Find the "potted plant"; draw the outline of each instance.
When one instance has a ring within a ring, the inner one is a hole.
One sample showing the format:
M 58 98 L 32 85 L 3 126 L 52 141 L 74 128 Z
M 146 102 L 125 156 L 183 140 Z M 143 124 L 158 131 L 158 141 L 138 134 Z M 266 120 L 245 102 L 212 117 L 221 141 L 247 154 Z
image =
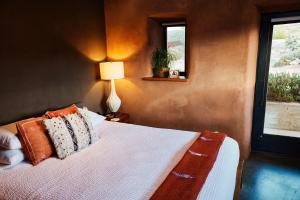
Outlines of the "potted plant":
M 156 77 L 168 77 L 169 75 L 169 70 L 170 70 L 169 66 L 172 61 L 176 60 L 176 58 L 174 54 L 168 51 L 164 48 L 157 48 L 153 53 L 152 58 L 153 72 L 153 76 Z

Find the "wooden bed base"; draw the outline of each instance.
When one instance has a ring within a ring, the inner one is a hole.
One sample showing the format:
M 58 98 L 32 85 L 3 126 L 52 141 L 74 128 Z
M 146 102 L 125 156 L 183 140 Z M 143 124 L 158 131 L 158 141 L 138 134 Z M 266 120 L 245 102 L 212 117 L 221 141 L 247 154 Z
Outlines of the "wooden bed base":
M 238 200 L 239 199 L 239 195 L 242 185 L 243 168 L 244 164 L 244 160 L 240 160 L 239 163 L 237 171 L 236 182 L 235 192 L 234 195 L 234 200 Z

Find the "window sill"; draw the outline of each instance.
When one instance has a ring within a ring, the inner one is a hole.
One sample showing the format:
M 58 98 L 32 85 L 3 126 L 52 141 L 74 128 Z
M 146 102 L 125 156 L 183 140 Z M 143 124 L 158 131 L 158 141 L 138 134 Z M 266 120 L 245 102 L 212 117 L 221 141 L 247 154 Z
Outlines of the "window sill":
M 168 78 L 152 77 L 143 77 L 142 80 L 149 81 L 164 81 L 179 82 L 186 82 L 189 80 L 186 78 Z

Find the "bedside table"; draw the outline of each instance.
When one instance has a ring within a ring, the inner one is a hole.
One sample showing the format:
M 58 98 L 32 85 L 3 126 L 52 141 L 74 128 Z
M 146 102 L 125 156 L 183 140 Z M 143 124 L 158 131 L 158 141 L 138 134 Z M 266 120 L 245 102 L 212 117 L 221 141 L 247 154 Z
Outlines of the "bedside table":
M 117 113 L 114 118 L 111 114 L 106 115 L 106 119 L 104 120 L 115 122 L 129 123 L 129 118 L 130 118 L 129 114 L 125 113 Z

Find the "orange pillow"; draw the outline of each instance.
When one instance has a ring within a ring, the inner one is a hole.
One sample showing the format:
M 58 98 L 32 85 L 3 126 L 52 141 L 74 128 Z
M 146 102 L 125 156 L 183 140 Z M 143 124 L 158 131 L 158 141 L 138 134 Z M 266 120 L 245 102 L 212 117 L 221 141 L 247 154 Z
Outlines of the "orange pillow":
M 33 165 L 36 165 L 43 160 L 44 160 L 50 157 L 53 153 L 53 146 L 49 137 L 47 133 L 46 127 L 42 124 L 42 120 L 47 119 L 44 117 L 40 117 L 38 118 L 33 118 L 21 121 L 20 121 L 16 123 L 19 134 L 20 141 L 21 141 L 24 152 L 28 159 L 30 160 Z
M 61 117 L 69 114 L 73 114 L 78 112 L 78 109 L 76 105 L 74 104 L 66 108 L 53 111 L 50 111 L 46 112 L 46 116 L 48 116 L 50 118 L 57 117 Z

